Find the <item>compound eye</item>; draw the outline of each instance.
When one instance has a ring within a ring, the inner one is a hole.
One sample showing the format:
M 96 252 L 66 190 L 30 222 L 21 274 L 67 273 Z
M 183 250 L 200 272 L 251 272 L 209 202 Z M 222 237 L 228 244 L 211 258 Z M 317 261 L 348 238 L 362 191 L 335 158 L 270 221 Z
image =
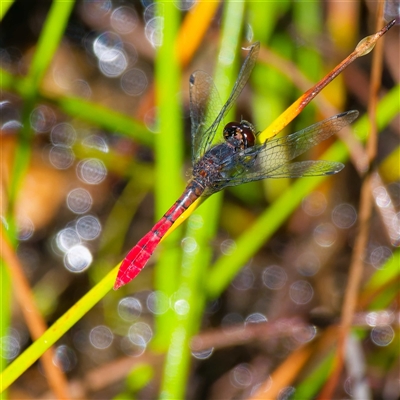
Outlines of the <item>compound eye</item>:
M 246 148 L 254 146 L 255 142 L 255 137 L 253 131 L 249 126 L 245 125 L 242 124 L 242 130 L 243 140 Z
M 240 124 L 236 122 L 231 122 L 227 124 L 226 124 L 224 128 L 223 133 L 225 140 L 227 140 L 232 137 L 234 137 L 237 133 L 237 129 L 241 130 Z

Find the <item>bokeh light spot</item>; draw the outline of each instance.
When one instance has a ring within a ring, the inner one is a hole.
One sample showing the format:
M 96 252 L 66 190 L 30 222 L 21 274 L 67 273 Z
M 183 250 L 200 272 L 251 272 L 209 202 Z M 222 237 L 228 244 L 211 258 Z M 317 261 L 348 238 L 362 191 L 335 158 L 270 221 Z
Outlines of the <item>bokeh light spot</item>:
M 196 3 L 196 0 L 176 0 L 178 1 L 174 1 L 175 6 L 180 10 L 183 11 L 187 11 L 191 9 Z
M 72 82 L 71 86 L 72 92 L 77 95 L 85 99 L 89 99 L 92 95 L 92 90 L 89 84 L 86 80 L 80 79 L 76 79 Z
M 242 363 L 237 366 L 231 371 L 230 376 L 230 381 L 233 386 L 237 388 L 245 388 L 251 385 L 253 380 L 253 374 L 248 364 Z
M 124 337 L 121 341 L 120 345 L 121 349 L 127 356 L 132 357 L 138 357 L 142 355 L 145 351 L 147 347 L 147 346 L 143 338 L 142 338 L 140 343 L 139 344 L 135 343 L 132 342 L 129 337 Z
M 99 135 L 91 135 L 82 140 L 82 145 L 88 148 L 93 149 L 100 151 L 104 153 L 108 153 L 109 149 L 108 145 L 103 137 Z
M 335 242 L 337 238 L 337 231 L 333 224 L 327 223 L 322 223 L 315 228 L 313 233 L 314 239 L 317 244 L 322 247 L 328 247 L 332 246 Z
M 204 360 L 210 358 L 213 353 L 214 349 L 214 347 L 213 347 L 209 349 L 205 349 L 200 351 L 195 351 L 193 349 L 191 353 L 193 357 L 200 360 Z
M 79 236 L 75 230 L 75 229 L 69 227 L 63 229 L 57 234 L 56 239 L 57 246 L 62 252 L 66 252 L 73 247 L 81 243 Z
M 137 14 L 135 10 L 128 6 L 120 6 L 113 11 L 110 18 L 110 23 L 114 30 L 120 34 L 127 34 L 133 31 L 138 24 L 139 19 Z
M 96 56 L 99 60 L 102 59 L 105 61 L 111 61 L 115 58 L 116 52 L 113 51 L 115 50 L 119 51 L 123 50 L 123 44 L 121 38 L 114 32 L 109 31 L 101 34 L 93 41 L 93 51 Z
M 80 180 L 88 184 L 94 185 L 101 183 L 105 179 L 107 175 L 107 171 L 106 167 L 102 161 L 95 158 L 86 159 L 79 162 L 77 166 L 77 174 Z
M 112 3 L 111 0 L 84 0 L 84 5 L 85 13 L 91 17 L 92 19 L 96 19 L 101 18 L 107 15 L 110 11 L 112 7 Z
M 188 254 L 193 254 L 197 253 L 198 249 L 198 245 L 196 240 L 192 237 L 185 237 L 181 242 L 181 246 L 184 252 Z
M 137 322 L 133 324 L 132 324 L 129 330 L 128 336 L 130 340 L 133 344 L 140 345 L 144 343 L 146 345 L 149 343 L 153 336 L 153 334 L 152 330 L 148 324 L 144 322 Z
M 63 146 L 54 146 L 50 149 L 49 154 L 49 160 L 52 165 L 56 168 L 59 169 L 64 170 L 70 167 L 73 163 L 75 159 L 75 156 L 72 150 Z
M 190 309 L 190 306 L 187 300 L 183 299 L 178 299 L 180 300 L 175 301 L 173 308 L 176 313 L 177 314 L 183 316 L 183 315 L 187 315 Z
M 241 269 L 241 270 L 237 275 L 232 282 L 232 285 L 235 289 L 240 290 L 247 290 L 253 287 L 255 281 L 255 277 L 253 272 L 250 267 L 245 267 Z
M 312 192 L 311 194 L 303 199 L 302 204 L 303 211 L 310 216 L 317 216 L 322 214 L 325 210 L 327 206 L 327 202 L 326 198 L 324 194 L 320 192 Z
M 75 143 L 77 135 L 75 130 L 71 124 L 63 122 L 55 125 L 51 131 L 50 138 L 51 142 L 56 146 L 71 147 Z
M 250 314 L 245 320 L 245 325 L 257 323 L 263 323 L 268 321 L 266 316 L 262 314 L 257 312 L 257 313 Z
M 300 280 L 295 282 L 290 286 L 289 295 L 293 302 L 299 305 L 303 305 L 308 303 L 309 302 L 310 302 L 314 295 L 314 291 L 313 288 L 309 282 L 302 280 Z
M 164 314 L 169 308 L 169 301 L 168 296 L 166 296 L 164 292 L 159 291 L 155 291 L 151 293 L 148 295 L 146 304 L 149 311 L 157 315 Z
M 318 257 L 312 252 L 304 252 L 297 258 L 295 262 L 295 266 L 297 270 L 301 275 L 306 276 L 313 276 L 319 271 L 320 267 L 320 261 Z
M 162 43 L 163 39 L 163 32 L 164 18 L 162 17 L 154 17 L 147 22 L 145 26 L 145 35 L 148 40 L 153 47 L 160 47 Z
M 44 105 L 40 105 L 34 109 L 31 113 L 30 118 L 30 122 L 32 129 L 38 133 L 42 133 L 50 131 L 56 121 L 56 117 L 54 112 L 51 108 Z
M 297 342 L 301 343 L 305 343 L 309 342 L 314 339 L 317 333 L 317 329 L 313 326 L 303 326 L 299 327 L 295 327 L 292 332 L 293 337 Z
M 223 318 L 221 322 L 221 326 L 224 330 L 228 331 L 230 330 L 232 326 L 237 326 L 241 325 L 245 326 L 243 324 L 244 321 L 243 318 L 240 314 L 236 313 L 227 313 Z
M 137 299 L 133 297 L 126 297 L 122 299 L 121 299 L 118 305 L 118 313 L 120 317 L 124 320 L 129 322 L 135 320 L 140 317 L 142 311 L 142 307 L 141 302 Z
M 76 230 L 78 234 L 82 239 L 87 240 L 93 240 L 97 238 L 100 234 L 102 229 L 100 222 L 98 218 L 91 215 L 87 215 L 79 218 L 76 224 Z
M 109 347 L 112 343 L 114 338 L 114 336 L 110 328 L 106 326 L 102 325 L 99 325 L 94 328 L 90 331 L 89 338 L 91 345 L 97 349 L 105 349 Z
M 141 69 L 135 68 L 131 68 L 133 69 L 128 70 L 122 75 L 121 80 L 121 87 L 125 93 L 131 96 L 138 96 L 142 94 L 146 89 L 148 85 L 148 80 L 146 75 Z
M 393 328 L 389 325 L 378 325 L 371 330 L 370 337 L 374 344 L 378 346 L 383 347 L 387 346 L 393 341 L 395 334 Z
M 15 358 L 19 353 L 21 348 L 19 341 L 15 336 L 11 335 L 7 335 L 0 338 L 0 354 L 3 359 L 7 360 L 11 360 Z
M 68 372 L 74 369 L 77 364 L 77 357 L 73 349 L 72 349 L 66 345 L 61 345 L 56 348 L 53 359 L 53 363 L 57 366 L 64 372 Z
M 128 61 L 126 55 L 122 50 L 116 49 L 112 49 L 107 52 L 103 53 L 99 60 L 99 68 L 102 73 L 107 77 L 114 78 L 118 77 L 123 74 L 126 69 L 128 65 Z
M 85 213 L 90 210 L 91 206 L 92 206 L 93 200 L 90 194 L 86 189 L 81 188 L 77 188 L 70 191 L 67 196 L 66 202 L 69 209 L 76 214 L 81 214 Z
M 234 253 L 237 247 L 235 241 L 231 239 L 227 239 L 223 241 L 220 246 L 221 253 L 225 255 L 230 255 Z
M 273 265 L 264 269 L 262 276 L 262 279 L 265 286 L 272 290 L 277 290 L 282 288 L 286 283 L 288 278 L 286 273 L 284 269 L 281 267 L 277 265 Z
M 349 204 L 344 203 L 335 207 L 332 213 L 332 221 L 338 228 L 343 229 L 347 229 L 354 225 L 357 219 L 357 213 L 354 207 Z
M 370 259 L 371 264 L 377 269 L 381 269 L 387 261 L 389 259 L 392 257 L 392 253 L 391 249 L 385 246 L 378 246 L 371 252 Z
M 80 273 L 86 270 L 91 264 L 93 260 L 93 257 L 91 253 L 88 248 L 82 245 L 76 245 L 69 249 L 65 255 L 64 260 L 64 266 L 71 272 Z
M 17 217 L 18 235 L 18 239 L 21 241 L 26 241 L 30 239 L 33 235 L 35 231 L 35 227 L 31 219 L 25 216 L 21 215 Z

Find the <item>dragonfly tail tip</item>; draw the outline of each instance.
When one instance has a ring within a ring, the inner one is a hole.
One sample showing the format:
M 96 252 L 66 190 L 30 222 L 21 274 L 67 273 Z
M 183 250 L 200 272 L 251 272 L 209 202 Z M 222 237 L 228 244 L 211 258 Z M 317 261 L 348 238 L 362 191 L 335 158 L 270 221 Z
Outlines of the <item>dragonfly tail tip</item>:
M 122 286 L 125 284 L 121 281 L 122 280 L 117 278 L 114 284 L 113 289 L 113 290 L 117 290 Z

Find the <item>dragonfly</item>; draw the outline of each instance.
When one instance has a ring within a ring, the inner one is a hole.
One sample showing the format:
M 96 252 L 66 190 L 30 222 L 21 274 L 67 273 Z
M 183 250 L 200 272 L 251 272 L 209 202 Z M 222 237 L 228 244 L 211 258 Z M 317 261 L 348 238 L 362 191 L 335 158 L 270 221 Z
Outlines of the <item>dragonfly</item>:
M 262 143 L 256 143 L 259 134 L 251 123 L 245 120 L 224 124 L 224 118 L 243 90 L 257 60 L 260 45 L 257 41 L 250 48 L 228 99 L 222 107 L 218 92 L 210 75 L 203 71 L 197 71 L 192 74 L 189 81 L 192 148 L 192 175 L 182 195 L 153 227 L 129 252 L 121 264 L 114 286 L 115 290 L 128 283 L 138 275 L 145 266 L 162 239 L 181 215 L 200 197 L 207 197 L 227 187 L 268 178 L 293 178 L 336 174 L 345 167 L 342 163 L 322 160 L 289 162 L 314 146 L 327 139 L 357 118 L 359 112 L 354 110 L 341 113 L 297 132 L 280 138 L 268 139 Z M 222 135 L 217 135 L 223 125 Z

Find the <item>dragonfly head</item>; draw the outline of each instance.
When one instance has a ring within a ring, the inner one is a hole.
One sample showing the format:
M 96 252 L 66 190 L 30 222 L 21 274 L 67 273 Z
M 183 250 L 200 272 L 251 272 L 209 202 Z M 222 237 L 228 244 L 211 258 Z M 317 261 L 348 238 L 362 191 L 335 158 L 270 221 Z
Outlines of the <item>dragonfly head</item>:
M 231 122 L 227 124 L 224 128 L 223 133 L 225 140 L 236 147 L 243 150 L 249 147 L 254 146 L 255 142 L 255 133 L 253 125 L 243 119 L 241 122 Z

